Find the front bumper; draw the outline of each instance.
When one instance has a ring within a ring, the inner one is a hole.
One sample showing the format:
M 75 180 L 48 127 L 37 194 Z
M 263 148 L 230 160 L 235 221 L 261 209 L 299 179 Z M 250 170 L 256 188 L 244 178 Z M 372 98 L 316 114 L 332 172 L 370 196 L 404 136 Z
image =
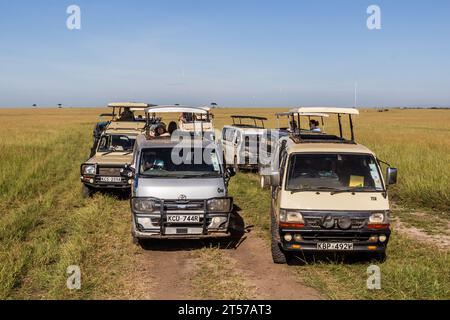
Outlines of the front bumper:
M 85 177 L 81 176 L 81 182 L 88 186 L 92 188 L 99 189 L 130 189 L 132 184 L 127 179 L 123 178 L 122 177 L 121 182 L 107 182 L 101 181 L 101 176 L 95 176 Z
M 385 252 L 388 244 L 391 232 L 390 229 L 372 230 L 368 229 L 359 231 L 358 232 L 341 230 L 329 231 L 325 231 L 297 229 L 280 229 L 280 243 L 284 251 L 296 251 L 319 252 L 329 252 L 356 253 L 367 252 L 380 253 Z M 319 249 L 319 243 L 351 243 L 353 247 L 352 250 L 341 250 L 337 249 L 325 250 Z M 382 242 L 378 240 L 374 241 L 370 241 L 370 238 L 375 236 L 378 237 L 382 235 L 386 236 L 386 240 Z M 283 237 L 287 234 L 292 234 L 292 241 L 286 241 Z M 299 235 L 303 238 L 298 242 L 295 238 L 295 235 Z
M 159 200 L 158 207 L 160 208 L 154 213 L 139 213 L 132 211 L 132 232 L 134 237 L 141 239 L 190 239 L 213 238 L 221 238 L 230 236 L 230 222 L 232 211 L 228 212 L 207 212 L 207 200 L 188 200 L 181 203 L 176 200 Z M 178 215 L 183 216 L 200 216 L 199 221 L 194 223 L 168 222 L 168 215 L 174 216 Z M 146 219 L 146 225 L 142 223 L 143 219 Z M 185 210 L 188 206 L 192 209 Z M 216 220 L 221 221 L 216 224 Z

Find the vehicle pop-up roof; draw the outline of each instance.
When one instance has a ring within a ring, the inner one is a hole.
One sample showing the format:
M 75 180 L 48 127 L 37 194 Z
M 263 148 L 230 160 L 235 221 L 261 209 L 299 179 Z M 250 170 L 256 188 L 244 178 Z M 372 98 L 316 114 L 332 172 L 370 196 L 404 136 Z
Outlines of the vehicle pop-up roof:
M 293 140 L 298 143 L 305 142 L 332 142 L 351 143 L 355 143 L 353 121 L 352 116 L 359 115 L 359 111 L 354 108 L 319 107 L 301 107 L 292 109 L 286 114 L 290 119 L 290 125 L 296 121 L 297 128 L 291 128 Z M 324 117 L 328 118 L 332 115 L 336 115 L 339 127 L 339 136 L 327 134 L 320 132 L 313 132 L 307 129 L 301 129 L 301 117 L 308 117 L 308 127 L 309 125 L 309 120 L 313 117 L 319 117 L 323 120 Z M 351 135 L 350 140 L 344 138 L 343 134 L 342 119 L 343 116 L 348 116 Z
M 210 107 L 198 107 L 179 105 L 159 105 L 157 106 L 151 106 L 145 109 L 146 114 L 147 126 L 148 127 L 155 123 L 157 113 L 177 113 L 181 114 L 186 113 L 194 115 L 205 115 L 206 119 L 210 119 Z M 192 130 L 195 131 L 199 131 L 203 133 L 205 130 L 211 130 L 211 127 L 204 127 L 204 121 L 196 121 L 194 116 L 193 118 L 195 120 L 191 123 L 198 124 L 198 126 L 194 126 L 194 129 L 200 129 L 198 130 Z M 178 128 L 182 130 L 184 128 Z
M 252 116 L 232 115 L 231 117 L 233 121 L 233 126 L 237 127 L 246 128 L 259 128 L 264 129 L 264 121 L 267 121 L 268 119 L 264 117 Z M 246 124 L 241 120 L 248 120 L 253 121 L 253 124 Z M 258 126 L 257 122 L 260 121 L 262 125 Z M 239 123 L 236 122 L 239 120 Z
M 100 115 L 100 117 L 108 117 L 108 116 L 114 119 L 116 115 L 120 115 L 122 113 L 122 109 L 126 108 L 130 108 L 130 111 L 134 112 L 137 111 L 145 111 L 145 109 L 152 106 L 156 106 L 156 105 L 144 103 L 130 102 L 113 102 L 115 103 L 110 103 L 106 106 L 109 108 L 112 108 L 112 113 L 105 113 Z

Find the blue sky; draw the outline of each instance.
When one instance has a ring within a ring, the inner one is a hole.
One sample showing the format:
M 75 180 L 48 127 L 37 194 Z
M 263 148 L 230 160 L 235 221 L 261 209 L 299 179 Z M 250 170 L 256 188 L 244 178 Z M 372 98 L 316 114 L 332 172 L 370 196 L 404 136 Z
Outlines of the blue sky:
M 265 106 L 320 105 L 353 106 L 354 84 L 358 82 L 358 106 L 450 106 L 450 1 L 358 0 L 326 1 L 274 0 L 180 1 L 48 0 L 44 1 L 0 0 L 0 106 L 6 107 L 38 105 L 53 106 L 59 103 L 76 106 L 103 105 L 110 101 L 127 100 L 159 103 L 207 104 L 213 101 L 225 106 Z M 367 7 L 372 4 L 380 5 L 382 15 L 382 30 L 369 31 L 366 26 Z M 80 5 L 82 29 L 69 31 L 66 27 L 66 8 L 72 4 Z

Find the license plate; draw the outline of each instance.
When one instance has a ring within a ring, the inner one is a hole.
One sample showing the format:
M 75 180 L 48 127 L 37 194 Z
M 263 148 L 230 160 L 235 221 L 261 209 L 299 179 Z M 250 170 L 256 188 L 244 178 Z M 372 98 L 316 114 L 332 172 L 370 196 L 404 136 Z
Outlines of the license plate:
M 353 249 L 353 243 L 333 243 L 323 242 L 317 244 L 317 250 L 322 250 L 326 251 L 328 250 L 339 251 L 352 251 Z
M 102 182 L 118 182 L 118 183 L 122 182 L 122 181 L 121 177 L 101 177 L 100 180 Z
M 199 223 L 200 221 L 200 215 L 167 215 L 167 222 L 172 223 Z

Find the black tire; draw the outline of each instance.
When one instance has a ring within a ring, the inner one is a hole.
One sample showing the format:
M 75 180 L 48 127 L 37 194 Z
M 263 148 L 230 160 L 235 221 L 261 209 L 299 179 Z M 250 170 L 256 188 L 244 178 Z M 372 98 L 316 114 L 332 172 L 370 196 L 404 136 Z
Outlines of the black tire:
M 93 195 L 94 191 L 93 188 L 90 187 L 84 184 L 83 183 L 81 192 L 84 199 L 85 198 L 89 198 Z
M 276 264 L 286 264 L 288 260 L 287 254 L 283 251 L 277 239 L 278 227 L 275 218 L 271 212 L 271 250 L 273 262 Z

